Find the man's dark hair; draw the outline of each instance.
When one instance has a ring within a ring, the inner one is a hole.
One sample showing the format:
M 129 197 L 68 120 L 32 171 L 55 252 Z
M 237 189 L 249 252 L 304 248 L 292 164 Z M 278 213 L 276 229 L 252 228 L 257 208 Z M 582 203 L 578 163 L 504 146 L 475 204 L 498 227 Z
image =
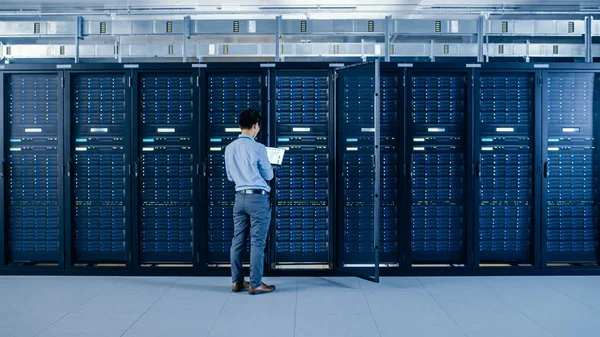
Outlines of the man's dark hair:
M 260 122 L 261 115 L 260 114 L 257 110 L 250 108 L 247 109 L 242 111 L 239 115 L 239 124 L 242 130 L 243 129 L 250 129 L 254 126 L 253 125 Z

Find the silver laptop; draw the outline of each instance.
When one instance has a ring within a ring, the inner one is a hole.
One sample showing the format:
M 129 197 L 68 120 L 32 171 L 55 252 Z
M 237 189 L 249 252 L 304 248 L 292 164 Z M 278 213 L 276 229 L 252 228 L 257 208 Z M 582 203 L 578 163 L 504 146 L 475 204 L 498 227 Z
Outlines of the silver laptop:
M 272 165 L 278 165 L 278 166 L 282 165 L 285 151 L 285 149 L 280 148 L 266 147 L 267 152 L 269 161 Z

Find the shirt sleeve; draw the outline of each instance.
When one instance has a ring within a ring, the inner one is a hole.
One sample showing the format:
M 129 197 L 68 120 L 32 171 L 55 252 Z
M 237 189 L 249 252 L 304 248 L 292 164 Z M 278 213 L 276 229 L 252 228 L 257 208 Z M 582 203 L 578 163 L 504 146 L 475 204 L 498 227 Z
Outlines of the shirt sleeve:
M 233 178 L 231 175 L 229 167 L 230 163 L 230 161 L 228 157 L 229 148 L 227 146 L 225 149 L 224 159 L 225 157 L 225 165 L 227 178 L 230 182 L 234 182 Z
M 263 179 L 267 180 L 268 181 L 272 180 L 274 176 L 272 167 L 269 161 L 267 153 L 266 148 L 264 145 L 260 144 L 259 149 L 259 156 L 258 165 L 259 171 Z

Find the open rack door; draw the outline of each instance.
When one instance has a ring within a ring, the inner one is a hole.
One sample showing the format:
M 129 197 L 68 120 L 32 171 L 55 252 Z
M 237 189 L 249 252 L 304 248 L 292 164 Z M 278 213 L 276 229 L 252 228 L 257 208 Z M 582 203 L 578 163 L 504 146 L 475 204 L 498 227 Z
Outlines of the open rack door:
M 372 62 L 347 66 L 336 70 L 336 95 L 338 128 L 337 132 L 338 142 L 337 164 L 338 182 L 338 225 L 337 232 L 339 245 L 337 249 L 338 255 L 338 271 L 375 282 L 379 282 L 380 259 L 379 255 L 380 227 L 380 123 L 379 119 L 380 99 L 380 67 L 379 60 Z

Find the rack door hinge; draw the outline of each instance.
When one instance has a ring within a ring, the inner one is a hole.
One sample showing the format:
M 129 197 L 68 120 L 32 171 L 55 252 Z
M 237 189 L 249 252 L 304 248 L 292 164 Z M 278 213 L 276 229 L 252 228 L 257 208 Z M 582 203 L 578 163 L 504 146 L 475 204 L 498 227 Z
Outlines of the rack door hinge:
M 539 87 L 543 86 L 542 85 L 542 80 L 541 76 L 538 76 L 536 79 L 536 85 Z
M 65 84 L 65 78 L 63 77 L 61 77 L 61 88 L 64 88 Z
M 406 76 L 403 76 L 402 84 L 404 88 L 405 86 L 406 88 Z
M 131 89 L 132 85 L 132 77 L 128 77 L 128 85 Z

